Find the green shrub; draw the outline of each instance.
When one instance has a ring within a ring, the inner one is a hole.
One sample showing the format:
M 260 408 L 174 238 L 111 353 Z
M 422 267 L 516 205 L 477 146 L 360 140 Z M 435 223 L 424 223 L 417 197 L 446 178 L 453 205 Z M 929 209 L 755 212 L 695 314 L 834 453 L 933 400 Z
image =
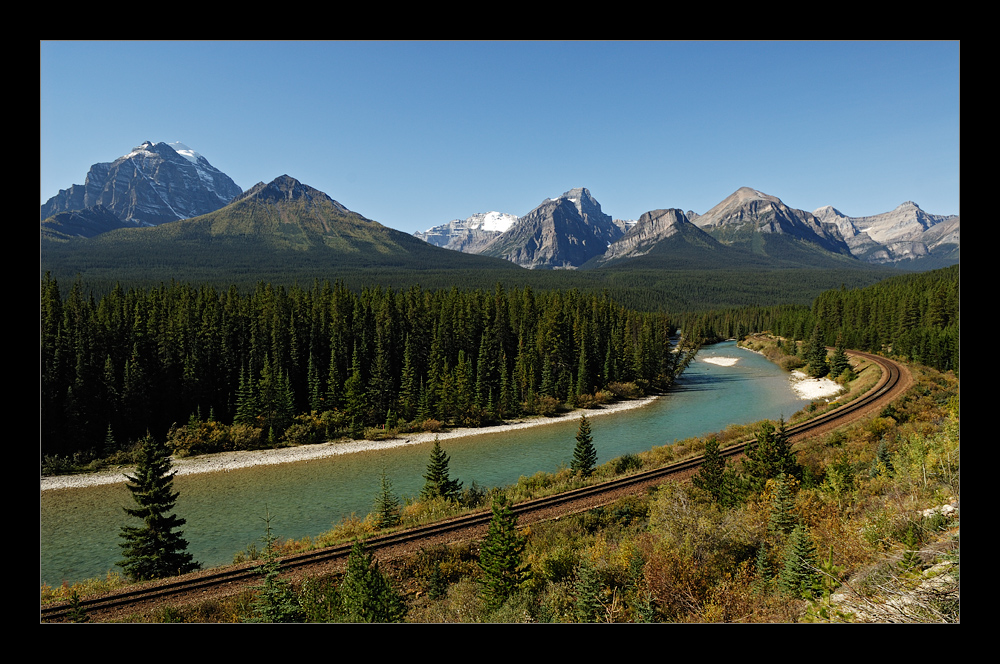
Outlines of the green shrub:
M 642 466 L 642 458 L 635 454 L 626 454 L 613 460 L 613 469 L 615 474 L 624 474 L 633 470 L 639 470 Z

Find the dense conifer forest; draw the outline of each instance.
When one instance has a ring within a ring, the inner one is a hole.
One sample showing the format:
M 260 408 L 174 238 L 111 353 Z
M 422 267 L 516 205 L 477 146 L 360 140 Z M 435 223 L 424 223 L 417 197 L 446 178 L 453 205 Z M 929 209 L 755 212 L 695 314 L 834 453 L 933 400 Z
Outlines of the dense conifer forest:
M 817 328 L 823 345 L 895 355 L 942 371 L 959 371 L 959 265 L 949 267 L 929 272 L 894 276 L 867 287 L 850 289 L 844 287 L 824 291 L 814 299 L 811 307 L 799 305 L 730 308 L 691 313 L 678 317 L 678 325 L 687 336 L 712 341 L 742 337 L 751 332 L 769 331 L 778 336 L 796 340 L 808 340 Z
M 675 328 L 666 314 L 629 311 L 604 295 L 495 286 L 494 290 L 350 289 L 340 282 L 288 288 L 261 283 L 248 292 L 174 283 L 145 289 L 116 287 L 97 298 L 77 280 L 63 295 L 57 282 L 46 274 L 41 287 L 41 443 L 43 457 L 87 453 L 105 456 L 149 433 L 160 438 L 169 434 L 175 451 L 195 452 L 258 447 L 279 442 L 315 442 L 336 433 L 360 433 L 367 427 L 431 421 L 439 425 L 476 426 L 515 415 L 550 412 L 559 405 L 594 398 L 605 390 L 661 390 L 669 387 L 689 353 L 673 353 Z

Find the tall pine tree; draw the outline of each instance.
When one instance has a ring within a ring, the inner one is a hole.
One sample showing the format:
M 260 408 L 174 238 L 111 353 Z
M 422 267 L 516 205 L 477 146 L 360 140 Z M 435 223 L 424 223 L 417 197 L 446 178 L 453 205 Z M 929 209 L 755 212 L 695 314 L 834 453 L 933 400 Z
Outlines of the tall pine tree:
M 488 611 L 492 611 L 501 607 L 529 577 L 521 559 L 526 543 L 524 538 L 517 529 L 517 518 L 506 499 L 502 496 L 494 499 L 492 506 L 492 515 L 487 535 L 481 546 L 479 565 L 481 572 L 480 583 L 481 597 Z
M 726 462 L 720 453 L 720 446 L 717 438 L 713 436 L 707 440 L 702 462 L 697 473 L 692 478 L 692 485 L 710 494 L 716 502 L 723 503 L 726 496 Z
M 270 525 L 271 516 L 267 512 L 264 518 L 266 526 L 263 541 L 265 545 L 263 556 L 264 562 L 260 568 L 264 576 L 263 582 L 254 588 L 258 591 L 251 605 L 251 613 L 243 618 L 244 622 L 259 623 L 285 623 L 298 622 L 303 616 L 299 600 L 290 582 L 281 577 L 281 567 L 278 555 L 278 537 L 274 535 Z
M 778 584 L 781 591 L 792 597 L 807 599 L 814 597 L 820 586 L 821 577 L 818 571 L 815 547 L 805 527 L 799 522 L 792 531 L 786 549 L 783 567 L 779 575 Z
M 777 428 L 769 422 L 764 422 L 761 426 L 755 441 L 748 447 L 745 455 L 743 468 L 751 491 L 759 495 L 763 492 L 768 480 L 776 478 L 782 473 L 801 481 L 802 468 L 791 448 L 791 444 L 786 431 L 784 420 L 781 419 Z
M 345 622 L 365 623 L 386 623 L 401 622 L 407 610 L 401 596 L 392 586 L 390 579 L 380 570 L 378 564 L 370 553 L 366 551 L 361 540 L 355 540 L 347 562 L 347 568 L 339 589 L 339 594 L 342 604 L 343 618 Z
M 379 528 L 387 528 L 395 526 L 400 523 L 400 504 L 398 499 L 393 492 L 391 483 L 384 469 L 380 472 L 380 489 L 374 501 L 376 524 Z
M 141 442 L 138 454 L 138 463 L 134 476 L 127 476 L 127 486 L 137 506 L 133 508 L 123 508 L 128 515 L 142 520 L 143 526 L 123 526 L 121 530 L 123 558 L 118 564 L 132 581 L 141 581 L 182 574 L 201 568 L 186 549 L 188 543 L 176 529 L 185 524 L 185 520 L 171 513 L 179 494 L 173 491 L 173 477 L 177 471 L 169 472 L 172 464 L 166 445 L 148 434 Z
M 424 474 L 425 484 L 421 492 L 421 498 L 430 499 L 440 497 L 450 500 L 457 500 L 463 486 L 460 481 L 450 479 L 449 463 L 450 459 L 441 447 L 440 441 L 436 436 L 426 473 Z
M 585 415 L 581 415 L 571 466 L 571 470 L 575 473 L 579 473 L 582 477 L 589 477 L 593 472 L 596 465 L 597 457 L 597 453 L 594 445 L 589 421 Z

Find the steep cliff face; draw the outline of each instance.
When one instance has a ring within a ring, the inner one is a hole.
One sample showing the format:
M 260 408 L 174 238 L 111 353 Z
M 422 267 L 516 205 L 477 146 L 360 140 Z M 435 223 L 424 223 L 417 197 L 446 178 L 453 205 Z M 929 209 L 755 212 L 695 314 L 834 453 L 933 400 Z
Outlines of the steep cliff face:
M 891 211 L 883 214 L 861 217 L 848 217 L 830 205 L 820 208 L 812 213 L 821 221 L 836 225 L 855 257 L 871 263 L 891 263 L 926 258 L 937 258 L 957 261 L 960 238 L 960 226 L 959 217 L 955 215 L 935 215 L 926 213 L 913 202 L 907 201 Z
M 227 204 L 243 192 L 227 175 L 214 167 L 202 156 L 182 144 L 151 143 L 147 141 L 113 162 L 93 164 L 83 185 L 74 185 L 51 198 L 41 208 L 39 217 L 43 220 L 58 213 L 102 206 L 127 224 L 141 226 L 157 225 L 212 212 Z
M 482 255 L 500 257 L 530 269 L 571 269 L 579 267 L 592 258 L 603 255 L 609 245 L 623 235 L 622 228 L 601 210 L 600 205 L 586 188 L 576 188 L 555 199 L 548 199 L 518 221 L 481 251 Z
M 604 258 L 608 261 L 638 257 L 646 254 L 660 242 L 681 233 L 685 223 L 696 231 L 701 232 L 689 222 L 683 212 L 677 209 L 660 210 L 647 212 L 641 215 L 637 223 L 621 238 L 609 246 Z

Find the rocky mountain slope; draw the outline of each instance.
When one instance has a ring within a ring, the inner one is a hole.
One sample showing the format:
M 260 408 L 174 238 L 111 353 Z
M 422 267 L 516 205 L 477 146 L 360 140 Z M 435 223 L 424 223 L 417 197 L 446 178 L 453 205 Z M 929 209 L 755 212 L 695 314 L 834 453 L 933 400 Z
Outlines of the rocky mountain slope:
M 660 210 L 645 212 L 636 223 L 619 239 L 610 245 L 600 261 L 605 264 L 646 255 L 672 238 L 682 242 L 692 242 L 704 245 L 718 244 L 712 237 L 692 224 L 684 213 L 677 209 Z
M 609 245 L 624 234 L 622 228 L 601 210 L 600 205 L 586 188 L 573 189 L 554 199 L 548 199 L 524 216 L 480 251 L 482 255 L 502 258 L 531 269 L 561 269 L 578 267 L 592 258 L 603 255 Z
M 154 143 L 147 141 L 113 162 L 93 164 L 88 173 L 84 185 L 73 185 L 49 199 L 40 209 L 41 221 L 63 212 L 85 210 L 101 206 L 126 224 L 136 226 L 152 226 L 205 214 L 219 209 L 241 194 L 243 190 L 225 174 L 213 166 L 201 155 L 182 144 Z
M 723 248 L 739 250 L 741 261 L 753 256 L 806 266 L 854 259 L 862 263 L 903 265 L 915 269 L 929 269 L 959 262 L 959 216 L 929 215 L 910 201 L 885 214 L 850 218 L 828 205 L 812 213 L 787 207 L 779 198 L 744 186 L 703 214 L 662 209 L 647 212 L 636 222 L 611 218 L 586 188 L 577 188 L 545 201 L 523 217 L 501 212 L 480 213 L 411 235 L 411 239 L 462 253 L 499 258 L 530 269 L 567 269 L 619 265 L 652 255 L 707 266 L 732 259 Z M 74 185 L 49 199 L 40 209 L 42 240 L 66 242 L 73 238 L 94 238 L 120 227 L 155 226 L 210 214 L 245 196 L 239 186 L 200 155 L 182 144 L 151 143 L 147 141 L 113 162 L 93 164 L 83 185 Z M 334 242 L 328 232 L 323 243 Z
M 742 187 L 705 213 L 694 219 L 693 223 L 723 243 L 729 245 L 752 247 L 760 241 L 778 237 L 811 243 L 828 252 L 850 256 L 851 252 L 834 224 L 824 223 L 810 213 L 790 208 L 777 198 L 748 187 Z
M 822 223 L 834 223 L 855 257 L 871 263 L 894 263 L 935 259 L 953 263 L 958 262 L 960 232 L 958 215 L 935 215 L 926 213 L 915 203 L 908 200 L 890 212 L 866 217 L 847 217 L 830 205 L 820 208 L 813 213 Z
M 788 207 L 777 197 L 743 186 L 704 214 L 671 209 L 645 212 L 637 223 L 610 219 L 587 189 L 573 189 L 557 199 L 548 199 L 505 231 L 484 231 L 483 214 L 440 226 L 415 235 L 437 245 L 460 251 L 500 257 L 532 269 L 622 267 L 642 257 L 644 265 L 656 265 L 668 257 L 675 264 L 710 266 L 736 260 L 747 265 L 764 259 L 775 264 L 809 266 L 843 266 L 845 262 L 904 264 L 939 267 L 958 262 L 959 217 L 928 215 L 909 201 L 890 213 L 862 218 L 848 218 L 829 206 L 812 213 Z M 645 256 L 659 257 L 652 264 Z
M 41 221 L 40 226 L 41 237 L 48 240 L 59 241 L 67 241 L 76 237 L 88 238 L 117 229 L 131 226 L 123 222 L 113 213 L 102 205 L 98 205 L 82 209 L 60 212 Z

